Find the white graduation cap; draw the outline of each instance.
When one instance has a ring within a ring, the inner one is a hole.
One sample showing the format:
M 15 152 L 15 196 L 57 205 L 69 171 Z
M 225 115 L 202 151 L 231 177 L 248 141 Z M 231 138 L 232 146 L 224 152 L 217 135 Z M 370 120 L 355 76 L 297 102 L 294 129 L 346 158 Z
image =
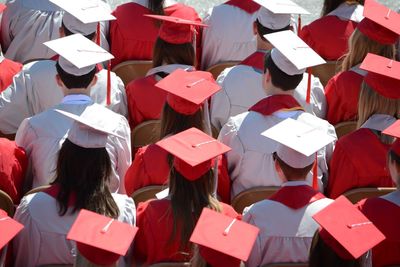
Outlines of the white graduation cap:
M 296 34 L 289 30 L 284 31 L 263 35 L 274 47 L 271 52 L 272 59 L 279 69 L 289 75 L 295 75 L 304 73 L 306 70 L 306 68 L 326 63 L 326 61 L 322 58 L 300 38 Z
M 80 34 L 74 34 L 69 36 L 46 42 L 44 44 L 55 52 L 60 55 L 59 64 L 63 70 L 70 74 L 77 76 L 81 76 L 86 74 L 93 70 L 96 64 L 109 60 L 114 58 L 110 53 L 99 46 L 93 42 L 89 40 Z
M 81 147 L 88 148 L 100 148 L 105 147 L 108 139 L 108 136 L 111 135 L 119 138 L 123 138 L 108 127 L 105 123 L 104 117 L 100 117 L 96 109 L 86 109 L 80 116 L 61 110 L 55 109 L 55 111 L 75 121 L 74 122 L 68 133 L 67 138 L 73 143 Z

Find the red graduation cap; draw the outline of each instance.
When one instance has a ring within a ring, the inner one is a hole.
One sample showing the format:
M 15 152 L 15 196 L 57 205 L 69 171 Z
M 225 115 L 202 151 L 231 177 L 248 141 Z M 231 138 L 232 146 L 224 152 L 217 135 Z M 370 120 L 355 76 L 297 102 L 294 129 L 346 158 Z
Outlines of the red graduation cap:
M 67 235 L 67 240 L 73 240 L 77 242 L 77 248 L 84 257 L 91 262 L 98 265 L 110 265 L 116 262 L 120 257 L 125 255 L 133 240 L 139 228 L 120 222 L 116 220 L 87 210 L 82 209 Z
M 361 64 L 360 68 L 369 72 L 364 78 L 364 81 L 379 94 L 385 97 L 393 99 L 400 99 L 400 62 L 380 56 L 373 54 L 369 53 Z
M 203 71 L 196 71 L 188 72 L 182 69 L 178 69 L 156 84 L 156 86 L 168 92 L 167 99 L 168 104 L 177 112 L 186 115 L 194 114 L 200 107 L 204 101 L 220 90 L 221 88 L 215 81 L 211 73 Z
M 0 233 L 1 231 L 0 238 L 0 249 L 1 249 L 8 244 L 7 243 L 17 235 L 24 227 L 24 226 L 10 217 L 9 217 L 5 211 L 0 209 Z
M 399 37 L 400 33 L 400 14 L 373 0 L 366 0 L 364 4 L 364 12 L 363 14 L 365 18 L 358 24 L 357 28 L 365 35 L 381 44 L 392 44 L 396 43 Z
M 214 267 L 232 266 L 240 260 L 247 261 L 259 232 L 259 228 L 231 217 L 222 214 L 207 208 L 204 208 L 192 234 L 190 241 L 199 245 L 200 245 L 200 253 L 207 263 Z
M 6 9 L 6 5 L 1 3 L 0 4 L 0 14 Z
M 325 208 L 314 215 L 313 218 L 322 228 L 320 231 L 320 236 L 328 246 L 330 246 L 340 258 L 347 260 L 356 259 L 385 239 L 385 237 L 373 223 L 344 196 L 341 196 Z
M 149 17 L 163 21 L 159 31 L 159 37 L 163 40 L 169 43 L 176 44 L 180 44 L 189 43 L 193 42 L 193 38 L 194 36 L 195 30 L 194 26 L 208 27 L 209 26 L 203 23 L 172 16 L 154 15 L 149 15 L 147 14 L 143 16 Z
M 230 148 L 196 128 L 191 128 L 187 130 L 157 142 L 156 144 L 170 153 L 175 156 L 174 163 L 174 168 L 187 179 L 191 181 L 197 180 L 209 170 L 211 169 L 212 163 L 212 159 L 230 150 Z
M 392 144 L 391 149 L 396 155 L 400 156 L 400 120 L 397 120 L 396 122 L 387 128 L 382 132 L 383 134 L 392 136 L 397 138 L 397 140 Z

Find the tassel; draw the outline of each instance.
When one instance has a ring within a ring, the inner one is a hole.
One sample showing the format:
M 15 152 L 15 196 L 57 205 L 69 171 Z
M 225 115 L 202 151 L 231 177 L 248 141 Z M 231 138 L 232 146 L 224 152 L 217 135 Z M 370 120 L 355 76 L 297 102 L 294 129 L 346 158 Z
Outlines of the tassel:
M 100 23 L 99 21 L 97 25 L 96 36 L 96 44 L 100 46 L 101 46 L 101 30 Z
M 111 69 L 111 61 L 108 61 L 107 74 L 107 102 L 106 102 L 108 107 L 111 103 L 111 73 L 110 75 Z
M 297 32 L 298 30 L 298 37 L 300 34 L 302 26 L 301 17 L 301 16 L 299 13 L 298 20 L 298 27 Z
M 307 69 L 308 79 L 307 86 L 306 99 L 306 103 L 309 104 L 310 104 L 311 98 L 311 82 L 312 72 L 311 68 L 309 68 Z
M 313 183 L 312 185 L 313 189 L 319 191 L 318 180 L 318 162 L 317 153 L 315 153 L 315 161 L 313 167 Z

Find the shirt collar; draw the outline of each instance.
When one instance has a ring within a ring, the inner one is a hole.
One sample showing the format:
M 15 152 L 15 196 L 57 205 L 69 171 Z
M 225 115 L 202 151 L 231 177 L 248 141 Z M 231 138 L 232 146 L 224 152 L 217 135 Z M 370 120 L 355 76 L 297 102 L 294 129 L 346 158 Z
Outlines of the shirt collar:
M 67 95 L 63 98 L 61 103 L 66 104 L 80 104 L 89 103 L 93 102 L 91 98 L 89 96 L 82 94 L 70 94 L 72 95 Z

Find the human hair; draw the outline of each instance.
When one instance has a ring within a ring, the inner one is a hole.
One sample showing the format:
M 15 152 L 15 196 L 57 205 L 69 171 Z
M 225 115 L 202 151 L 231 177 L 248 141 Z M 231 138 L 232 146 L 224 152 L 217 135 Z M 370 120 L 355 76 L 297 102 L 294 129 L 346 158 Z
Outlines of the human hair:
M 73 33 L 65 26 L 64 22 L 62 22 L 62 23 L 62 27 L 64 31 L 65 36 L 69 36 L 75 34 Z M 83 36 L 90 40 L 93 40 L 97 33 L 95 30 L 93 33 L 86 35 Z
M 59 185 L 59 191 L 56 197 L 60 217 L 67 213 L 70 203 L 71 196 L 76 200 L 72 204 L 71 214 L 84 208 L 85 209 L 114 218 L 119 217 L 119 209 L 113 198 L 108 186 L 111 172 L 111 161 L 106 148 L 85 148 L 77 145 L 66 139 L 61 148 L 58 155 L 56 171 L 56 177 L 53 183 Z
M 164 4 L 165 0 L 149 0 L 148 3 L 148 7 L 153 14 L 160 15 L 164 15 Z
M 339 7 L 339 5 L 345 2 L 346 2 L 349 4 L 354 4 L 352 5 L 359 4 L 364 4 L 364 0 L 325 0 L 323 6 L 321 14 L 322 17 L 327 15 L 334 10 Z
M 196 59 L 195 50 L 192 43 L 176 44 L 169 43 L 165 41 L 158 37 L 155 43 L 153 50 L 153 67 L 157 67 L 166 64 L 183 64 L 193 66 L 196 64 Z
M 378 55 L 388 58 L 393 59 L 395 58 L 395 51 L 396 53 L 395 45 L 391 44 L 387 45 L 381 44 L 371 39 L 365 35 L 356 28 L 349 39 L 348 44 L 349 49 L 347 53 L 343 57 L 342 67 L 342 71 L 346 71 L 357 65 L 362 63 L 362 62 L 368 53 L 372 53 Z
M 269 34 L 286 30 L 290 30 L 291 29 L 291 25 L 290 24 L 287 26 L 281 29 L 276 30 L 270 29 L 264 26 L 260 23 L 258 19 L 256 19 L 255 24 L 256 22 L 257 31 L 259 36 L 263 41 L 267 41 L 264 37 L 264 35 Z
M 313 164 L 310 165 L 303 168 L 294 168 L 285 163 L 282 159 L 281 160 L 275 151 L 273 154 L 273 158 L 276 160 L 280 167 L 285 177 L 288 181 L 298 180 L 302 179 L 306 179 L 307 176 L 313 166 Z
M 398 188 L 400 187 L 400 174 L 399 176 L 400 170 L 400 156 L 392 149 L 390 149 L 388 153 L 387 160 L 389 161 L 386 163 L 394 163 L 397 171 L 397 177 L 392 177 L 393 180 Z
M 190 261 L 190 266 L 193 267 L 208 267 L 210 266 L 204 259 L 201 255 L 199 250 L 199 246 L 198 245 L 194 245 L 193 248 L 193 256 Z
M 61 66 L 60 67 L 59 62 L 57 62 L 56 65 L 56 69 L 58 74 L 60 78 L 64 84 L 68 89 L 84 88 L 88 88 L 88 87 L 93 80 L 95 74 L 96 74 L 97 70 L 97 66 L 91 71 L 88 73 L 84 75 L 80 76 L 76 76 L 72 74 L 70 74 L 63 70 Z
M 204 207 L 207 207 L 213 210 L 220 212 L 221 208 L 217 199 L 212 195 L 215 190 L 215 178 L 214 173 L 211 169 L 199 178 L 194 181 L 190 181 L 172 167 L 170 172 L 169 183 L 169 187 L 171 202 L 171 207 L 173 218 L 173 231 L 170 240 L 172 243 L 178 233 L 180 233 L 179 242 L 181 248 L 185 248 L 189 243 L 189 239 L 193 231 L 195 225 Z
M 271 54 L 270 52 L 265 58 L 264 68 L 264 72 L 268 71 L 271 75 L 272 83 L 274 86 L 279 88 L 284 91 L 294 90 L 299 84 L 302 80 L 303 78 L 303 74 L 291 75 L 286 74 L 286 73 L 279 69 L 272 59 Z

